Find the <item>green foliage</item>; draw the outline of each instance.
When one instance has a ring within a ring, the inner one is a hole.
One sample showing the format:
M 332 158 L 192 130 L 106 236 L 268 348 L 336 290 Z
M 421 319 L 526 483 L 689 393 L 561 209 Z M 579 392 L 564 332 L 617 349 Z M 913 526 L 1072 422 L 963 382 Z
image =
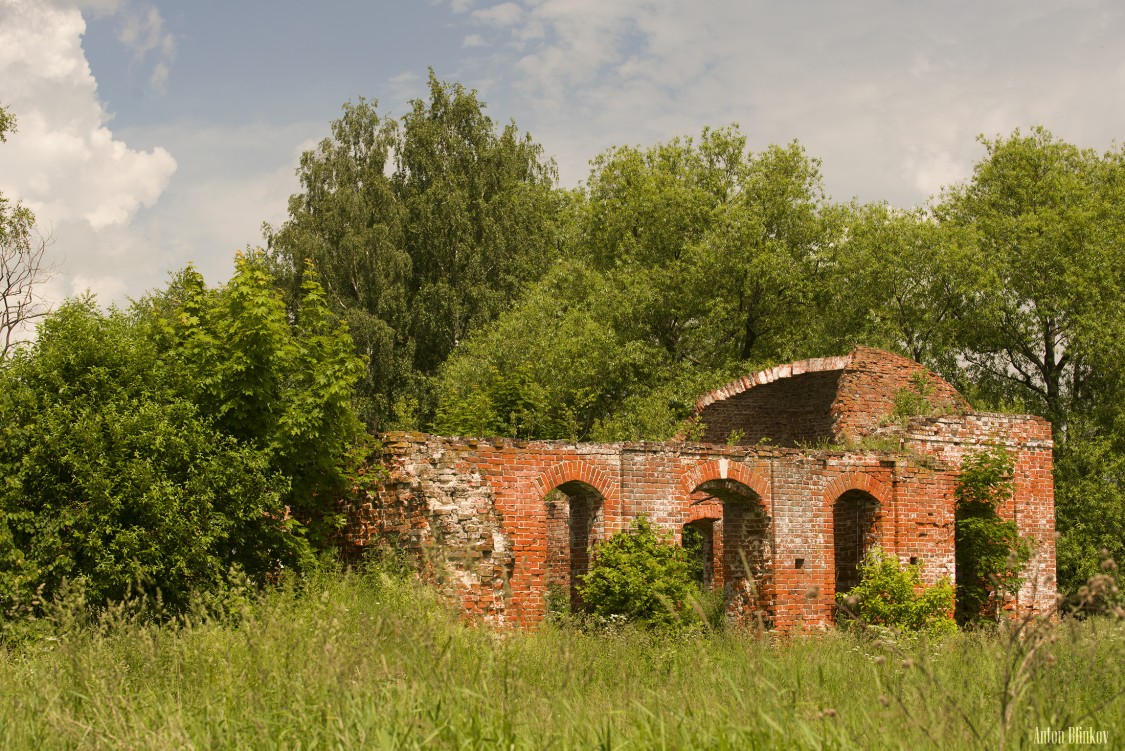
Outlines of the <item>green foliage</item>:
M 15 117 L 6 106 L 0 105 L 0 142 L 6 142 L 8 134 L 16 131 L 17 122 Z
M 875 547 L 869 551 L 865 560 L 861 565 L 861 582 L 847 593 L 836 593 L 842 623 L 857 622 L 866 626 L 878 626 L 913 632 L 924 631 L 934 634 L 956 631 L 956 625 L 952 616 L 954 608 L 954 587 L 946 578 L 926 588 L 921 581 L 921 564 L 902 566 L 895 557 L 884 553 L 881 548 Z
M 635 521 L 632 528 L 615 534 L 595 547 L 593 562 L 579 589 L 583 602 L 592 613 L 601 617 L 621 616 L 650 628 L 679 628 L 699 623 L 699 616 L 691 605 L 692 598 L 698 600 L 699 590 L 693 581 L 691 556 L 681 547 L 660 538 L 650 524 L 642 518 Z
M 285 518 L 282 502 L 291 482 L 272 468 L 267 454 L 218 431 L 197 406 L 181 394 L 141 321 L 118 311 L 101 314 L 90 299 L 68 302 L 43 323 L 33 349 L 18 355 L 0 373 L 0 544 L 0 596 L 5 611 L 52 595 L 67 580 L 81 579 L 93 602 L 122 598 L 131 590 L 159 590 L 168 604 L 182 607 L 191 591 L 217 586 L 233 567 L 259 579 L 279 567 L 299 565 L 307 554 L 307 545 Z
M 721 370 L 736 362 L 793 359 L 789 356 L 817 346 L 816 294 L 820 256 L 836 230 L 835 213 L 826 207 L 817 164 L 795 143 L 784 147 L 772 146 L 759 154 L 746 151 L 746 139 L 735 127 L 704 130 L 698 141 L 679 139 L 644 150 L 625 147 L 610 150 L 594 161 L 586 200 L 578 215 L 578 246 L 581 256 L 604 275 L 616 291 L 614 326 L 628 341 L 642 341 L 660 348 L 671 363 L 687 362 Z
M 234 277 L 220 290 L 207 291 L 200 275 L 189 266 L 171 286 L 164 300 L 149 305 L 150 319 L 162 335 L 164 356 L 177 367 L 179 380 L 188 388 L 204 413 L 213 417 L 219 430 L 266 453 L 272 469 L 288 478 L 290 486 L 281 498 L 321 541 L 336 525 L 324 504 L 343 486 L 345 469 L 342 458 L 362 431 L 353 409 L 353 392 L 363 370 L 346 325 L 337 323 L 313 268 L 305 268 L 295 319 L 291 324 L 281 298 L 271 284 L 262 254 L 253 251 L 236 256 Z
M 287 291 L 294 310 L 309 259 L 324 281 L 327 303 L 348 322 L 369 369 L 359 388 L 366 398 L 366 417 L 380 424 L 405 419 L 428 422 L 434 409 L 430 378 L 467 336 L 491 321 L 547 270 L 555 250 L 555 225 L 561 199 L 554 189 L 554 167 L 528 135 L 521 135 L 513 122 L 499 129 L 486 114 L 474 91 L 438 81 L 431 70 L 428 101 L 415 100 L 401 122 L 378 116 L 377 103 L 362 99 L 344 106 L 344 115 L 332 124 L 332 136 L 302 156 L 298 173 L 303 191 L 289 199 L 289 220 L 277 230 L 266 226 L 273 271 Z M 395 407 L 412 402 L 412 411 Z
M 819 346 L 815 289 L 822 248 L 837 229 L 833 214 L 824 204 L 817 166 L 796 144 L 752 155 L 736 129 L 705 130 L 698 142 L 681 138 L 646 150 L 628 147 L 609 150 L 595 161 L 586 192 L 567 196 L 567 255 L 507 313 L 469 339 L 442 367 L 437 390 L 439 402 L 434 430 L 476 430 L 537 437 L 612 440 L 668 439 L 677 433 L 699 394 L 753 367 L 747 360 L 783 359 Z
M 746 748 L 767 751 L 867 751 L 1000 749 L 1002 697 L 1012 647 L 995 633 L 959 633 L 940 639 L 897 640 L 896 646 L 840 631 L 778 640 L 733 631 L 671 637 L 664 631 L 624 628 L 610 634 L 549 627 L 497 636 L 491 630 L 466 626 L 414 581 L 376 571 L 310 574 L 258 593 L 230 596 L 221 604 L 191 609 L 175 623 L 155 623 L 116 609 L 89 620 L 79 602 L 59 601 L 43 623 L 46 639 L 0 650 L 0 747 L 7 749 L 287 749 L 298 748 L 439 749 Z M 1125 733 L 1124 631 L 1121 624 L 1100 620 L 1057 627 L 1048 659 L 1021 684 L 1007 748 L 1036 745 L 1028 728 L 1086 726 L 1120 739 Z
M 1009 451 L 1002 446 L 996 445 L 965 456 L 955 492 L 956 514 L 957 619 L 960 624 L 978 623 L 984 615 L 999 617 L 1008 598 L 1015 595 L 1023 583 L 1022 572 L 1031 554 L 1031 540 L 1019 536 L 1016 521 L 1004 521 L 996 511 L 1014 492 L 1012 473 L 1014 459 Z
M 675 423 L 668 405 L 677 398 L 670 388 L 660 389 L 654 382 L 662 373 L 659 354 L 641 342 L 625 342 L 607 322 L 613 294 L 600 275 L 575 262 L 560 262 L 513 309 L 501 315 L 494 324 L 470 340 L 447 361 L 438 380 L 440 400 L 434 425 L 436 432 L 587 440 L 591 437 L 614 440 L 645 429 L 674 433 Z M 626 409 L 633 417 L 628 423 L 618 417 Z M 686 395 L 679 398 L 685 409 L 690 402 Z M 637 421 L 644 427 L 634 430 Z M 686 390 L 694 399 L 694 389 Z
M 971 248 L 972 231 L 938 220 L 929 209 L 900 210 L 881 203 L 861 205 L 853 204 L 843 209 L 841 220 L 847 227 L 846 236 L 829 251 L 830 274 L 828 280 L 834 304 L 823 311 L 841 349 L 858 342 L 901 352 L 947 375 L 955 374 L 958 367 L 951 354 L 956 349 L 957 325 L 967 299 L 980 284 L 980 272 Z
M 958 353 L 969 364 L 969 373 L 987 396 L 998 403 L 1018 397 L 1062 431 L 1075 411 L 1083 410 L 1099 398 L 1087 385 L 1095 380 L 1110 351 L 1118 352 L 1125 288 L 1118 250 L 1125 219 L 1120 206 L 1124 188 L 1121 153 L 1097 154 L 1059 140 L 1042 127 L 1025 134 L 1017 130 L 1006 138 L 982 139 L 987 157 L 976 165 L 971 182 L 947 190 L 936 210 L 943 223 L 971 233 L 971 249 L 981 270 L 959 313 Z
M 932 394 L 933 388 L 927 379 L 925 373 L 919 371 L 916 375 L 921 377 L 914 378 L 910 387 L 906 387 L 895 392 L 894 397 L 894 407 L 892 415 L 895 419 L 903 420 L 910 417 L 930 414 L 935 409 L 929 398 Z
M 705 538 L 704 533 L 694 526 L 688 525 L 683 528 L 681 541 L 681 545 L 686 554 L 689 565 L 689 578 L 702 590 L 705 584 Z
M 80 580 L 93 603 L 119 599 L 130 591 L 159 592 L 169 606 L 183 607 L 191 592 L 212 589 L 234 574 L 262 582 L 282 568 L 303 567 L 313 555 L 303 520 L 316 544 L 322 544 L 335 526 L 329 505 L 345 480 L 349 452 L 360 431 L 351 408 L 352 388 L 362 369 L 346 331 L 335 324 L 313 275 L 308 274 L 297 320 L 291 325 L 256 253 L 237 257 L 235 276 L 220 290 L 207 290 L 198 274 L 189 268 L 178 276 L 165 293 L 148 297 L 129 312 L 100 312 L 90 297 L 66 303 L 41 325 L 36 343 L 0 370 L 0 597 L 6 610 L 22 608 L 61 589 L 65 580 Z
M 1101 573 L 1102 560 L 1125 561 L 1125 453 L 1115 441 L 1072 422 L 1067 441 L 1056 449 L 1055 476 L 1056 480 L 1057 556 L 1059 591 L 1073 595 L 1092 577 Z

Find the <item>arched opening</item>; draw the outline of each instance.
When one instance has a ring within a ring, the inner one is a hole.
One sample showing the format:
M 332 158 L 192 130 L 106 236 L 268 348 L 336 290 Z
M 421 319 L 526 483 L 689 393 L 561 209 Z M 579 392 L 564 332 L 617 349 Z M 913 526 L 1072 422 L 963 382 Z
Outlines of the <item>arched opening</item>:
M 596 488 L 580 481 L 570 481 L 560 485 L 548 493 L 545 499 L 547 528 L 546 581 L 549 608 L 577 610 L 583 607 L 578 589 L 584 575 L 589 571 L 590 551 L 593 544 L 604 537 L 604 497 Z
M 712 588 L 722 588 L 726 615 L 741 622 L 768 625 L 772 615 L 769 588 L 772 566 L 772 548 L 770 540 L 769 520 L 760 497 L 754 490 L 740 482 L 728 479 L 705 481 L 695 489 L 692 498 L 694 503 L 720 502 L 722 511 L 720 520 L 700 520 L 711 529 L 707 547 L 710 553 L 709 583 Z
M 872 495 L 864 491 L 852 489 L 842 494 L 833 504 L 833 547 L 835 567 L 834 578 L 834 593 L 845 593 L 860 583 L 860 568 L 868 552 L 876 542 L 876 519 L 880 504 Z

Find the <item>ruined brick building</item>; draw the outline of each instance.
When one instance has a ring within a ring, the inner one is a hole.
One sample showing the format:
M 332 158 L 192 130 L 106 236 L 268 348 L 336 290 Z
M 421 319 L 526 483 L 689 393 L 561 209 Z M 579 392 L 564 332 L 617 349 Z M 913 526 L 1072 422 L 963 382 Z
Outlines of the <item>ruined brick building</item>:
M 876 544 L 905 562 L 922 562 L 926 582 L 954 576 L 954 489 L 962 456 L 993 441 L 1009 447 L 1015 454 L 1015 498 L 999 511 L 1033 539 L 1034 553 L 1016 606 L 1047 613 L 1055 605 L 1055 559 L 1051 429 L 1048 421 L 1032 416 L 970 412 L 964 399 L 944 380 L 911 360 L 877 349 L 859 348 L 845 356 L 805 360 L 745 376 L 698 399 L 696 440 L 599 444 L 385 433 L 382 458 L 390 474 L 374 492 L 358 492 L 349 502 L 348 542 L 360 548 L 382 537 L 414 553 L 430 577 L 471 616 L 499 625 L 531 626 L 545 618 L 549 587 L 571 590 L 587 570 L 595 544 L 642 516 L 679 539 L 687 525 L 703 533 L 706 578 L 726 592 L 728 612 L 736 618 L 753 616 L 780 630 L 826 626 L 834 620 L 834 593 L 854 586 L 865 550 Z M 893 421 L 896 397 L 912 391 L 928 400 L 928 415 Z

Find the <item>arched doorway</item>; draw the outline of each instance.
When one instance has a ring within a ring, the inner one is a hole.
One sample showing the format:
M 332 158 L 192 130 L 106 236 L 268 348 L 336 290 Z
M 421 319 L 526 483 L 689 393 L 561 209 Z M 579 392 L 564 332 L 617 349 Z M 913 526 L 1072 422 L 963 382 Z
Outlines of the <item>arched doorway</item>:
M 723 588 L 725 612 L 732 618 L 743 623 L 769 626 L 772 619 L 770 589 L 772 566 L 772 549 L 768 517 L 759 494 L 747 485 L 733 479 L 714 479 L 698 484 L 692 495 L 693 504 L 718 504 L 721 508 L 721 517 L 716 519 L 701 519 L 689 524 L 703 536 L 701 548 L 710 559 L 704 561 L 705 581 L 713 588 Z
M 846 592 L 860 583 L 860 568 L 867 554 L 877 541 L 876 522 L 880 506 L 878 500 L 868 492 L 852 489 L 841 494 L 833 504 L 834 594 Z
M 549 492 L 545 497 L 547 534 L 546 547 L 546 582 L 549 606 L 557 608 L 563 605 L 572 610 L 581 609 L 582 604 L 578 589 L 583 577 L 589 570 L 591 547 L 599 540 L 604 539 L 604 498 L 598 490 L 589 484 L 576 480 L 563 483 Z

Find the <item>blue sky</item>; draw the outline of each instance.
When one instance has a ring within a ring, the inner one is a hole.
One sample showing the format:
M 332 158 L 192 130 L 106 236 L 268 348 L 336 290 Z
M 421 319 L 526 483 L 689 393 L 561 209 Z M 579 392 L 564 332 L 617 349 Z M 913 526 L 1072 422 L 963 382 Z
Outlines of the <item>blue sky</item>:
M 343 101 L 360 96 L 378 99 L 384 114 L 401 115 L 409 98 L 425 95 L 426 69 L 479 90 L 493 118 L 528 130 L 558 162 L 562 181 L 571 186 L 586 178 L 589 159 L 616 143 L 646 145 L 737 121 L 755 149 L 796 139 L 820 160 L 827 190 L 835 199 L 886 200 L 903 206 L 921 203 L 945 185 L 966 179 L 984 151 L 974 138 L 1041 123 L 1074 143 L 1104 151 L 1122 136 L 1125 104 L 1125 13 L 1111 0 L 948 2 L 853 0 L 726 1 L 588 0 L 418 0 L 414 2 L 89 0 L 0 0 L 0 98 L 20 119 L 20 131 L 0 147 L 0 192 L 21 198 L 36 211 L 59 273 L 46 290 L 53 301 L 90 288 L 105 303 L 136 297 L 165 281 L 169 273 L 193 261 L 213 284 L 228 277 L 235 249 L 261 242 L 260 224 L 283 222 L 299 154 L 325 136 Z

